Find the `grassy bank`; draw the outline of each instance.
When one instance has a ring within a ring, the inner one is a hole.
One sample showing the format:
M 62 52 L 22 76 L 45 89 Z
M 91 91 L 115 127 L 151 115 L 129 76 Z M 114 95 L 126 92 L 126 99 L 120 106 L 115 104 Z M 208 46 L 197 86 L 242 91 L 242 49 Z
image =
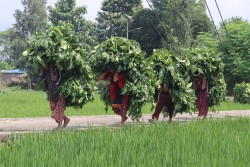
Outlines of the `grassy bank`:
M 6 167 L 46 166 L 87 166 L 125 166 L 141 166 L 145 167 L 158 166 L 175 166 L 188 167 L 192 166 L 207 167 L 220 167 L 250 166 L 250 135 L 249 131 L 250 123 L 250 119 L 244 118 L 237 118 L 239 119 L 210 120 L 191 122 L 185 124 L 176 122 L 172 124 L 163 123 L 149 126 L 128 126 L 120 128 L 113 128 L 90 129 L 85 131 L 65 132 L 59 132 L 39 134 L 30 134 L 22 135 L 19 139 L 14 138 L 10 146 L 0 147 L 0 164 Z
M 8 91 L 5 93 L 0 93 L 0 118 L 4 118 L 33 117 L 48 117 L 51 112 L 49 107 L 49 103 L 46 99 L 47 97 L 44 92 L 34 91 L 24 91 L 21 90 L 17 91 Z M 98 94 L 96 94 L 94 101 L 89 103 L 81 109 L 66 108 L 66 115 L 72 116 L 87 115 L 102 115 L 109 114 L 110 115 L 114 113 L 110 110 L 106 114 L 105 109 L 104 111 L 105 107 Z M 250 110 L 250 104 L 240 104 L 228 101 L 222 103 L 218 109 L 219 111 L 224 110 Z M 143 114 L 153 114 L 150 110 L 151 106 L 150 103 L 143 108 Z

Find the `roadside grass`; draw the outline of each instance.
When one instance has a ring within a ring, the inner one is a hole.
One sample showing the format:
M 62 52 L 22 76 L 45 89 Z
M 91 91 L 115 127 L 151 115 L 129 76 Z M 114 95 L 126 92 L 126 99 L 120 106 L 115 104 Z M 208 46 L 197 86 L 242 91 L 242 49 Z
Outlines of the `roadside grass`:
M 29 117 L 46 117 L 51 114 L 51 109 L 50 111 L 49 103 L 47 99 L 47 95 L 43 92 L 39 91 L 24 91 L 20 90 L 22 91 L 9 91 L 0 95 L 0 117 L 3 118 L 8 118 Z M 108 114 L 110 115 L 114 113 L 110 110 L 106 114 L 104 104 L 102 103 L 98 94 L 95 95 L 95 100 L 92 102 L 90 102 L 81 109 L 67 108 L 66 111 L 66 115 L 70 116 L 91 115 L 103 115 Z
M 77 130 L 72 132 L 60 131 L 48 133 L 32 134 L 26 134 L 18 136 L 18 138 L 14 136 L 11 141 L 9 146 L 0 147 L 0 166 L 10 167 L 20 167 L 35 166 L 39 167 L 46 166 L 73 166 L 77 167 L 84 166 L 88 167 L 97 166 L 118 166 L 122 167 L 133 166 L 141 166 L 145 167 L 160 166 L 175 166 L 188 167 L 192 166 L 207 167 L 221 167 L 250 166 L 250 135 L 249 131 L 250 123 L 250 118 L 238 118 L 234 119 L 201 120 L 185 123 L 175 122 L 171 124 L 165 123 L 152 124 L 148 126 L 144 125 L 133 126 L 127 125 L 120 128 L 90 128 L 84 131 Z
M 45 93 L 40 91 L 34 91 L 20 90 L 14 89 L 16 90 L 9 90 L 4 93 L 0 93 L 0 118 L 11 118 L 34 117 L 48 117 L 51 113 L 49 106 L 49 102 L 47 101 L 47 97 Z M 90 102 L 81 109 L 67 108 L 65 114 L 69 116 L 82 116 L 103 115 L 112 115 L 114 114 L 110 107 L 106 114 L 105 109 L 104 103 L 100 100 L 100 96 L 96 93 L 95 96 L 95 100 L 92 102 Z M 218 109 L 218 111 L 233 110 L 250 110 L 250 104 L 243 104 L 235 103 L 231 101 L 224 101 Z M 143 114 L 152 114 L 151 108 L 151 104 L 146 104 L 143 109 Z
M 218 108 L 218 111 L 223 111 L 238 110 L 250 110 L 250 104 L 242 104 L 231 101 L 226 101 L 222 102 Z

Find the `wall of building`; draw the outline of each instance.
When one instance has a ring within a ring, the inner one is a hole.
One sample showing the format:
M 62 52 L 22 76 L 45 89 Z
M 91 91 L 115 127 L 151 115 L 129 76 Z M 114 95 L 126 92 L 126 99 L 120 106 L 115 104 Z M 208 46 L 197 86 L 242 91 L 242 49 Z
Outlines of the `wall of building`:
M 13 79 L 11 78 L 16 78 L 20 75 L 22 74 L 18 74 L 6 73 L 2 73 L 2 81 L 10 81 Z

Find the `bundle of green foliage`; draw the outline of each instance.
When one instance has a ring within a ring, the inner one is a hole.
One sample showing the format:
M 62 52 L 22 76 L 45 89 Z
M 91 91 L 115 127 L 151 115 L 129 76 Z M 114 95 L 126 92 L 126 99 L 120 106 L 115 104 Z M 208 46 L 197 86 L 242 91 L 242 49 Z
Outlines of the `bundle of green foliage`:
M 246 104 L 246 103 L 250 104 L 250 83 L 242 83 L 240 84 L 236 84 L 234 88 L 234 101 L 237 102 Z
M 38 71 L 45 67 L 49 65 L 53 65 L 57 69 L 61 75 L 61 78 L 59 90 L 59 94 L 64 96 L 66 100 L 66 106 L 81 107 L 86 103 L 91 100 L 93 100 L 93 96 L 92 92 L 94 83 L 93 80 L 93 76 L 91 68 L 85 55 L 85 51 L 84 51 L 79 43 L 78 38 L 74 35 L 73 26 L 66 23 L 60 22 L 58 26 L 49 26 L 46 32 L 33 35 L 29 42 L 29 48 L 22 55 L 27 56 L 29 65 L 33 67 Z M 47 91 L 47 77 L 42 81 L 42 85 L 44 85 L 44 90 Z
M 93 67 L 96 73 L 103 73 L 107 71 L 110 66 L 115 66 L 118 72 L 124 72 L 126 79 L 126 83 L 122 90 L 122 94 L 129 95 L 129 106 L 128 110 L 129 116 L 132 116 L 132 119 L 138 120 L 141 116 L 141 111 L 144 104 L 152 99 L 152 97 L 154 90 L 155 79 L 149 64 L 148 64 L 146 59 L 145 54 L 141 49 L 139 44 L 135 41 L 119 37 L 113 37 L 103 42 L 97 47 L 93 53 L 92 59 Z M 101 96 L 107 107 L 111 102 L 109 95 L 109 86 L 107 83 L 100 91 Z
M 223 73 L 224 64 L 223 64 L 221 59 L 217 53 L 216 52 L 205 47 L 201 48 L 197 48 L 183 49 L 184 53 L 190 61 L 189 75 L 191 77 L 196 74 L 197 75 L 203 75 L 207 81 L 208 85 L 209 102 L 208 103 L 209 107 L 212 107 L 213 110 L 215 110 L 215 107 L 219 105 L 221 101 L 225 100 L 226 90 L 226 86 Z
M 161 85 L 166 85 L 171 96 L 175 107 L 174 108 L 174 114 L 178 113 L 189 112 L 195 111 L 195 94 L 193 90 L 192 88 L 191 90 L 192 83 L 190 83 L 190 79 L 188 73 L 188 69 L 189 71 L 190 64 L 189 60 L 184 57 L 176 55 L 174 52 L 169 51 L 165 49 L 158 49 L 160 50 L 155 50 L 153 54 L 150 58 L 151 63 L 158 82 Z M 154 97 L 155 103 L 158 99 L 158 91 L 156 91 Z M 164 111 L 168 111 L 166 109 L 166 107 Z

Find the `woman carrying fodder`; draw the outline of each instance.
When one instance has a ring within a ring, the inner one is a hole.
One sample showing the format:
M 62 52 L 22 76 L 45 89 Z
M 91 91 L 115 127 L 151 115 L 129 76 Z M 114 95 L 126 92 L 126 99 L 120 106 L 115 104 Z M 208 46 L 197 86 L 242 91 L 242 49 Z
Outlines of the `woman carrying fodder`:
M 99 79 L 100 80 L 105 80 L 109 79 L 110 81 L 110 98 L 112 102 L 112 108 L 115 113 L 121 116 L 121 124 L 125 124 L 124 123 L 127 119 L 127 112 L 129 99 L 128 95 L 122 95 L 121 93 L 126 81 L 125 76 L 123 73 L 124 72 L 118 72 L 116 68 L 116 67 L 109 66 L 109 70 L 101 75 Z
M 183 49 L 184 53 L 190 61 L 190 65 L 189 72 L 190 78 L 193 77 L 194 83 L 194 88 L 196 91 L 197 100 L 196 103 L 198 111 L 200 116 L 206 117 L 208 111 L 208 107 L 212 107 L 212 110 L 215 111 L 215 107 L 219 105 L 225 99 L 226 91 L 226 86 L 223 73 L 224 65 L 219 55 L 214 51 L 204 47 L 202 48 L 195 48 Z
M 65 107 L 81 107 L 89 101 L 93 100 L 93 96 L 92 92 L 93 88 L 93 75 L 84 51 L 80 45 L 78 39 L 74 34 L 73 27 L 72 25 L 61 22 L 60 21 L 58 26 L 49 26 L 46 32 L 38 34 L 33 35 L 29 42 L 29 48 L 22 54 L 27 57 L 29 66 L 33 68 L 32 70 L 36 70 L 37 72 L 42 69 L 44 78 L 41 81 L 44 91 L 48 93 L 48 98 L 50 101 L 50 105 L 52 112 L 52 118 L 58 123 L 58 127 L 61 127 L 63 120 L 64 122 L 63 127 L 66 127 L 69 121 L 69 118 L 65 117 L 64 114 Z
M 188 112 L 190 113 L 195 110 L 194 101 L 195 101 L 195 97 L 191 88 L 192 83 L 188 82 L 190 81 L 188 73 L 190 65 L 190 61 L 186 58 L 166 49 L 157 49 L 159 50 L 154 50 L 153 54 L 149 60 L 152 65 L 153 69 L 157 79 L 157 81 L 161 87 L 158 87 L 156 91 L 155 91 L 154 100 L 157 104 L 155 111 L 156 112 L 152 115 L 152 119 L 149 120 L 151 123 L 153 119 L 157 120 L 162 109 L 165 107 L 164 112 L 164 116 L 170 115 L 170 121 L 172 120 L 172 116 L 178 113 Z M 163 91 L 165 86 L 165 94 Z M 158 89 L 161 91 L 157 91 Z
M 124 86 L 120 87 L 122 96 L 128 96 L 129 99 L 128 104 L 128 110 L 129 116 L 132 116 L 132 119 L 138 120 L 141 116 L 141 111 L 143 106 L 146 102 L 150 101 L 154 90 L 154 84 L 155 79 L 151 69 L 150 64 L 147 63 L 145 53 L 141 49 L 138 43 L 135 41 L 119 37 L 113 37 L 103 42 L 98 46 L 97 46 L 92 57 L 93 69 L 95 69 L 95 73 L 102 74 L 108 71 L 110 67 L 115 67 L 115 73 L 124 75 L 125 81 Z M 114 100 L 110 95 L 111 87 L 109 85 L 105 85 L 100 91 L 101 96 L 103 101 L 105 102 L 106 106 L 111 105 Z

